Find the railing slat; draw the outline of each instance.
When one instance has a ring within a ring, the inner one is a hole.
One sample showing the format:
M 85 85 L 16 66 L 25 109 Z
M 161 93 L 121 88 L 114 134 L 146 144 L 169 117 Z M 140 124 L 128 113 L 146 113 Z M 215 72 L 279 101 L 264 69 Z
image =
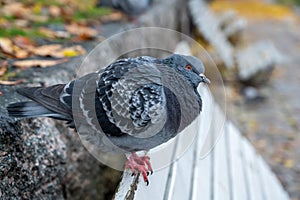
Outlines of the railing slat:
M 229 141 L 229 151 L 230 159 L 229 157 L 231 169 L 231 174 L 233 198 L 235 200 L 246 199 L 244 200 L 248 199 L 246 184 L 246 182 L 244 170 L 243 161 L 241 157 L 241 139 L 242 139 L 238 130 L 229 122 L 227 122 L 226 126 L 227 126 Z
M 230 200 L 231 195 L 230 192 L 229 170 L 228 161 L 227 157 L 229 153 L 226 144 L 225 137 L 222 133 L 222 135 L 218 143 L 214 149 L 213 154 L 214 152 L 214 168 L 213 166 L 214 172 L 214 199 Z
M 260 182 L 260 178 L 259 169 L 257 163 L 256 154 L 254 149 L 249 142 L 245 139 L 243 139 L 242 142 L 243 151 L 245 156 L 244 158 L 245 160 L 245 166 L 246 174 L 248 181 L 248 188 L 250 196 L 249 200 L 263 200 L 263 191 L 262 186 Z

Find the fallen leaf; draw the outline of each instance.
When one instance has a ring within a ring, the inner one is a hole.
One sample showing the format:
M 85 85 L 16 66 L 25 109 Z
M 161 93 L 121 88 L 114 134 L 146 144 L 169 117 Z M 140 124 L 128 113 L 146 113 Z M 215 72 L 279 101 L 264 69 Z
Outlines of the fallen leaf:
M 58 50 L 59 51 L 62 47 L 62 46 L 58 44 L 52 44 L 50 45 L 45 45 L 37 47 L 32 47 L 29 49 L 33 54 L 41 56 L 48 56 L 57 57 L 56 55 Z
M 23 36 L 16 36 L 13 40 L 14 44 L 19 47 L 22 48 L 26 48 L 28 46 L 32 46 L 32 40 L 31 42 L 30 38 Z
M 91 39 L 96 37 L 98 33 L 98 31 L 92 28 L 76 24 L 72 24 L 70 25 L 65 25 L 65 29 L 71 34 L 76 35 L 81 39 L 84 40 Z
M 8 81 L 0 80 L 0 85 L 15 85 L 23 83 L 25 80 L 23 79 L 19 79 L 21 80 L 12 81 Z
M 7 60 L 4 60 L 0 61 L 0 76 L 3 76 L 6 72 L 8 68 L 8 61 Z
M 67 47 L 69 48 L 64 48 L 62 52 L 65 57 L 72 57 L 82 55 L 86 53 L 85 49 L 81 46 L 79 45 L 75 45 L 77 46 Z
M 6 38 L 0 38 L 0 47 L 4 53 L 11 54 L 13 54 L 13 46 L 14 46 L 12 41 L 10 39 Z
M 50 5 L 48 9 L 50 14 L 52 17 L 57 17 L 61 16 L 62 12 L 60 8 L 60 7 L 52 5 L 51 6 Z
M 43 27 L 41 27 L 37 30 L 39 30 L 39 32 L 48 38 L 61 38 L 65 39 L 66 38 L 70 38 L 70 34 L 68 32 L 64 31 L 53 31 L 50 29 Z
M 42 10 L 42 5 L 40 3 L 36 3 L 36 5 L 35 3 L 32 9 L 33 13 L 36 14 L 40 14 Z
M 62 59 L 56 60 L 29 60 L 15 61 L 13 64 L 13 66 L 23 69 L 29 68 L 32 67 L 42 67 L 42 68 L 51 66 L 63 63 L 68 61 L 67 57 Z
M 3 93 L 0 91 L 0 95 L 1 97 Z
M 29 57 L 30 53 L 27 51 L 19 48 L 15 50 L 14 55 L 15 58 L 22 59 Z
M 48 38 L 55 38 L 55 34 L 54 31 L 53 31 L 49 29 L 44 27 L 40 27 L 38 30 L 39 32 Z
M 293 168 L 295 164 L 295 161 L 291 159 L 287 159 L 286 161 L 285 159 L 284 166 L 287 168 Z
M 0 68 L 0 76 L 2 76 L 7 72 L 7 68 L 1 67 Z
M 81 46 L 79 45 L 63 48 L 62 45 L 57 44 L 53 44 L 51 45 L 45 45 L 37 47 L 30 47 L 29 50 L 32 53 L 36 55 L 43 56 L 48 56 L 60 58 L 65 57 L 70 57 L 75 56 L 82 55 L 86 53 L 85 49 Z
M 0 38 L 0 48 L 4 54 L 6 54 L 12 57 L 20 59 L 23 59 L 29 56 L 29 52 L 25 51 L 27 50 L 22 49 L 19 47 L 13 44 L 13 41 L 7 38 Z
M 106 23 L 115 21 L 119 21 L 123 19 L 124 17 L 124 15 L 120 12 L 114 12 L 108 15 L 105 15 L 100 18 L 101 22 Z
M 0 61 L 0 76 L 3 76 L 6 72 L 8 68 L 8 61 Z

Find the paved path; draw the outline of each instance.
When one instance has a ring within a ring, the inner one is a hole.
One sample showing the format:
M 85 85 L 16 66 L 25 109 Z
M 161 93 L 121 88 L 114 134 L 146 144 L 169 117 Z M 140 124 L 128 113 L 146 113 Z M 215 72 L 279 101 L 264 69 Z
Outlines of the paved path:
M 245 31 L 245 40 L 252 42 L 262 39 L 270 39 L 275 45 L 286 57 L 286 62 L 280 66 L 276 67 L 269 84 L 261 89 L 262 94 L 266 97 L 266 101 L 247 104 L 239 97 L 233 89 L 228 88 L 229 93 L 230 117 L 244 134 L 245 134 L 266 160 L 288 191 L 292 199 L 300 199 L 300 127 L 300 95 L 299 91 L 300 81 L 300 58 L 299 54 L 300 46 L 300 21 L 279 21 L 263 20 L 259 21 L 249 21 L 248 27 Z

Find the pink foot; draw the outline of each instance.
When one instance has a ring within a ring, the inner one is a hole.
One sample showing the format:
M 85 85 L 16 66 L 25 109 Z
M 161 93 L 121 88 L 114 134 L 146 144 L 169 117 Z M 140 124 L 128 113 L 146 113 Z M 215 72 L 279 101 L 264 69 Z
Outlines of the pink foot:
M 150 157 L 148 156 L 139 156 L 134 152 L 133 152 L 128 159 L 125 164 L 125 168 L 132 171 L 134 175 L 138 173 L 142 174 L 144 181 L 146 184 L 147 186 L 149 183 L 148 176 L 150 171 L 151 175 L 153 172 L 150 162 Z

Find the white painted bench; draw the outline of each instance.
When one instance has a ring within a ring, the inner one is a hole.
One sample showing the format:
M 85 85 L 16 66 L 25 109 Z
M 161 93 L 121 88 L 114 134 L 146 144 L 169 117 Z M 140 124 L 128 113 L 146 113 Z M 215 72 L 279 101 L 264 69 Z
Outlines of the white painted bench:
M 130 199 L 145 200 L 149 199 L 162 200 L 183 200 L 187 199 L 192 200 L 210 200 L 217 199 L 224 200 L 228 199 L 239 200 L 247 199 L 252 200 L 289 200 L 288 194 L 284 190 L 278 180 L 265 162 L 256 152 L 252 146 L 246 139 L 242 137 L 238 129 L 230 122 L 226 121 L 222 129 L 222 134 L 214 148 L 206 157 L 201 158 L 204 154 L 200 155 L 202 152 L 204 138 L 200 136 L 208 127 L 210 114 L 212 118 L 212 127 L 219 127 L 224 117 L 222 112 L 215 103 L 209 103 L 204 100 L 210 98 L 205 89 L 202 94 L 205 106 L 202 113 L 197 122 L 199 127 L 196 130 L 197 134 L 193 143 L 184 154 L 184 155 L 168 166 L 155 172 L 149 176 L 150 183 L 147 187 L 140 177 L 132 177 L 130 172 L 125 171 L 117 193 L 115 197 L 116 200 Z M 176 155 L 176 151 L 181 147 L 181 143 L 189 132 L 196 129 L 192 129 L 184 130 L 184 133 L 177 138 L 176 147 L 171 155 Z M 209 135 L 213 142 L 215 135 L 214 128 L 211 128 Z M 151 162 L 155 166 L 160 161 L 154 158 Z

